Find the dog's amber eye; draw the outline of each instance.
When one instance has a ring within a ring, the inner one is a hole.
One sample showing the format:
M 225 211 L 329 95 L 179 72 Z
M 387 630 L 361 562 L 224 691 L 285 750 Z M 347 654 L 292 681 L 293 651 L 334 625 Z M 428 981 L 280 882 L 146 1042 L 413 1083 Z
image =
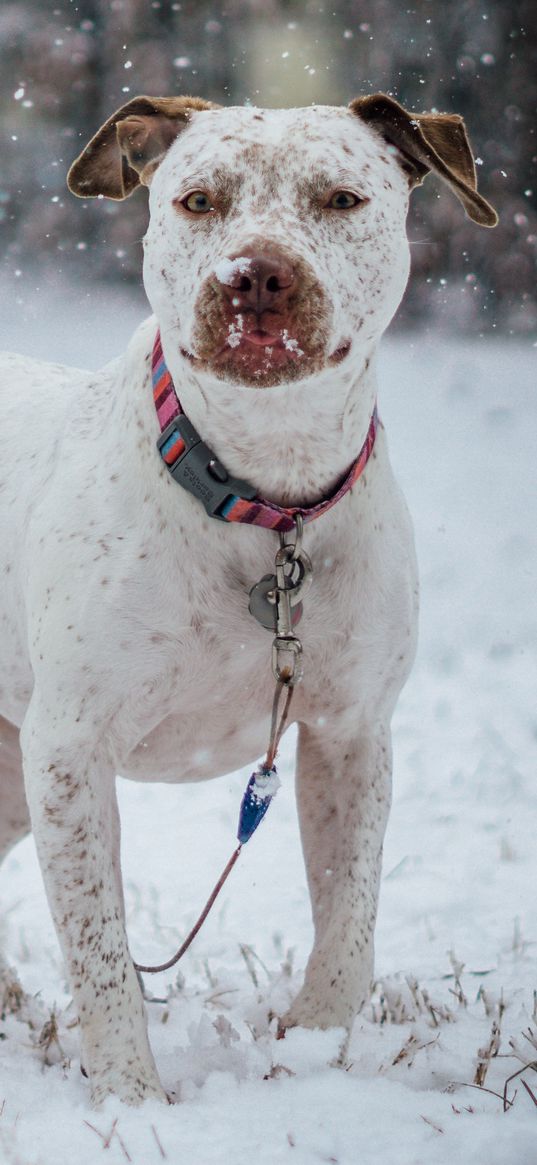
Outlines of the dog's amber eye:
M 193 213 L 202 214 L 211 212 L 215 209 L 208 194 L 203 191 L 192 191 L 186 198 L 182 200 L 182 205 L 189 211 Z
M 360 204 L 363 200 L 351 191 L 343 190 L 339 190 L 333 193 L 327 204 L 327 209 L 344 210 L 348 210 Z

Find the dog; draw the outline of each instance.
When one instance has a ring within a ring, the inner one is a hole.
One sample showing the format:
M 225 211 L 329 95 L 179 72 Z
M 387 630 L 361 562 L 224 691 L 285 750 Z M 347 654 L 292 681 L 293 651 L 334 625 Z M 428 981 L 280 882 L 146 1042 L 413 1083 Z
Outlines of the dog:
M 0 856 L 31 828 L 80 1023 L 81 1058 L 95 1105 L 111 1092 L 130 1104 L 165 1096 L 148 1042 L 142 995 L 125 934 L 115 773 L 138 780 L 195 781 L 242 768 L 263 754 L 269 734 L 274 691 L 270 627 L 251 615 L 249 594 L 280 548 L 287 574 L 276 595 L 276 676 L 293 691 L 292 720 L 298 724 L 297 798 L 315 936 L 303 984 L 280 1027 L 350 1027 L 370 988 L 383 837 L 390 803 L 392 711 L 414 660 L 418 580 L 410 519 L 390 469 L 384 429 L 376 416 L 375 348 L 404 293 L 410 263 L 405 223 L 409 191 L 431 172 L 446 182 L 475 223 L 493 227 L 496 213 L 477 191 L 474 164 L 463 121 L 458 115 L 411 114 L 388 95 L 359 97 L 348 106 L 277 110 L 219 107 L 195 97 L 132 98 L 107 121 L 72 165 L 67 183 L 77 196 L 122 199 L 142 185 L 149 187 L 150 223 L 144 242 L 144 283 L 154 315 L 137 330 L 124 355 L 94 375 L 7 354 L 2 359 L 0 498 L 1 511 Z M 304 581 L 310 559 L 313 571 L 298 630 L 291 623 L 295 566 Z M 292 672 L 300 652 L 304 678 Z

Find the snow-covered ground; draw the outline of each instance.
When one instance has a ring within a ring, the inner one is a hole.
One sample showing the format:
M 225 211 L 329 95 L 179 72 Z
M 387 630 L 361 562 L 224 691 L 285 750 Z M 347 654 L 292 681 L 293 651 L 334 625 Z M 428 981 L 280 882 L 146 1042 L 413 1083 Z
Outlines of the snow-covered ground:
M 508 1087 L 509 1111 L 503 1112 L 504 1081 L 521 1066 L 510 1041 L 529 1062 L 537 1052 L 523 1033 L 537 1030 L 537 897 L 536 669 L 537 515 L 535 480 L 536 373 L 533 344 L 477 339 L 473 344 L 431 334 L 386 340 L 381 361 L 381 405 L 394 463 L 414 516 L 422 582 L 421 640 L 416 666 L 394 716 L 395 796 L 385 849 L 373 1001 L 357 1020 L 344 1066 L 335 1066 L 337 1034 L 294 1030 L 277 1043 L 271 1013 L 281 1011 L 299 984 L 310 944 L 311 923 L 294 806 L 291 729 L 283 744 L 280 770 L 284 783 L 265 822 L 244 852 L 213 914 L 176 973 L 148 979 L 151 1038 L 164 1083 L 180 1100 L 168 1110 L 152 1103 L 132 1112 L 111 1099 L 100 1112 L 91 1111 L 78 1063 L 74 1019 L 31 839 L 17 847 L 1 872 L 0 893 L 8 912 L 7 946 L 26 989 L 35 995 L 36 1030 L 10 1016 L 0 1023 L 0 1161 L 15 1165 L 91 1165 L 183 1163 L 389 1165 L 482 1165 L 534 1165 L 537 1158 L 537 1073 L 530 1068 Z M 166 959 L 191 924 L 234 845 L 237 811 L 247 771 L 205 786 L 151 787 L 120 784 L 129 932 L 134 955 L 141 961 Z M 76 292 L 20 281 L 5 299 L 0 344 L 31 354 L 94 367 L 120 350 L 144 310 L 142 302 L 117 292 Z M 37 1038 L 52 1009 L 57 1017 L 60 1044 Z M 486 1063 L 494 1024 L 500 1025 L 499 1054 Z M 491 1092 L 471 1087 L 478 1077 Z

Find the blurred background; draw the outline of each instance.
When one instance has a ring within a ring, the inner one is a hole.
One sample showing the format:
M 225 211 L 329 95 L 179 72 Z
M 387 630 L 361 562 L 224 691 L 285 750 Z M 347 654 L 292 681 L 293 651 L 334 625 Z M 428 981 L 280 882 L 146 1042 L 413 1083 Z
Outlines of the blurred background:
M 534 0 L 415 0 L 411 7 L 396 0 L 182 0 L 2 0 L 0 8 L 0 237 L 3 241 L 0 276 L 5 286 L 45 270 L 48 281 L 140 284 L 141 242 L 147 215 L 145 194 L 139 192 L 125 203 L 80 202 L 66 192 L 65 171 L 84 143 L 116 108 L 137 94 L 198 94 L 222 103 L 276 106 L 346 103 L 355 95 L 383 89 L 417 112 L 435 109 L 460 113 L 465 118 L 476 156 L 480 189 L 500 213 L 500 226 L 492 233 L 470 224 L 456 199 L 431 178 L 413 197 L 408 233 L 412 243 L 413 274 L 397 326 L 433 325 L 475 334 L 528 335 L 537 325 L 535 189 L 537 178 L 537 9 Z

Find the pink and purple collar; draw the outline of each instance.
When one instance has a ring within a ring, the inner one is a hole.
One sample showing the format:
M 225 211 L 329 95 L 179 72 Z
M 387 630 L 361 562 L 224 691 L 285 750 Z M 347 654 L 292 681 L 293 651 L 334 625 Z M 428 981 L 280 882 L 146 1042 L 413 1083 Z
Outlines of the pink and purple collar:
M 357 457 L 335 491 L 328 497 L 312 506 L 283 507 L 258 497 L 254 487 L 246 481 L 233 477 L 204 442 L 182 410 L 171 376 L 164 359 L 159 331 L 157 331 L 152 357 L 152 375 L 154 402 L 161 431 L 157 444 L 161 457 L 174 479 L 201 501 L 210 516 L 229 522 L 249 523 L 280 532 L 290 531 L 294 528 L 296 515 L 300 515 L 305 524 L 325 513 L 351 489 L 363 472 L 374 446 L 378 424 L 378 414 L 375 406 L 364 443 Z

